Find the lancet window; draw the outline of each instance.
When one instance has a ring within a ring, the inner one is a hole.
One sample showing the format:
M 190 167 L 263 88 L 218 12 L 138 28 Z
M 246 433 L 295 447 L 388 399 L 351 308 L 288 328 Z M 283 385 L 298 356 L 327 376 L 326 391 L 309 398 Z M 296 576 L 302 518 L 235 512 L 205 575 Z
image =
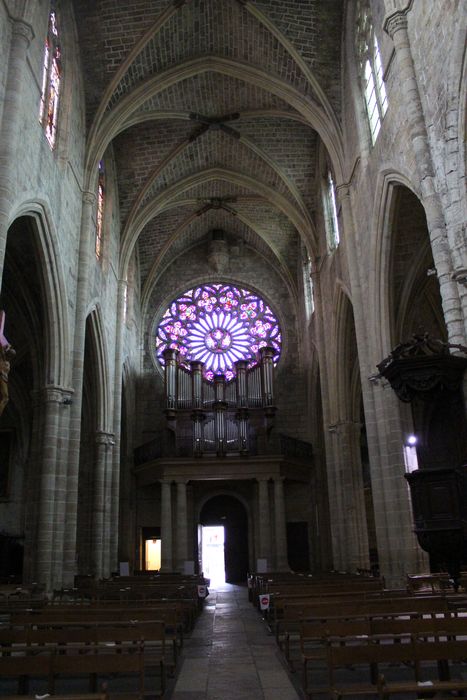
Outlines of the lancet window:
M 59 31 L 55 3 L 52 3 L 49 19 L 47 36 L 45 44 L 43 64 L 41 97 L 39 119 L 51 149 L 54 148 L 56 141 L 60 94 L 62 71 L 62 58 Z
M 324 195 L 324 203 L 325 223 L 328 246 L 329 250 L 333 250 L 339 245 L 340 239 L 338 215 L 335 185 L 331 170 L 328 169 L 325 180 L 323 189 Z
M 383 75 L 381 56 L 376 35 L 371 20 L 370 10 L 367 3 L 362 0 L 358 3 L 359 8 L 357 22 L 357 50 L 365 102 L 372 143 L 375 143 L 388 107 L 388 100 Z
M 223 374 L 228 382 L 233 379 L 235 372 L 235 363 L 240 360 L 247 360 L 249 369 L 258 363 L 258 354 L 261 348 L 269 346 L 274 350 L 274 364 L 278 362 L 281 352 L 282 341 L 280 327 L 276 316 L 269 306 L 262 298 L 248 290 L 225 284 L 205 284 L 189 290 L 172 302 L 162 317 L 157 330 L 155 342 L 156 355 L 160 363 L 164 365 L 164 350 L 169 349 L 178 350 L 181 363 L 188 367 L 191 361 L 197 360 L 203 363 L 205 380 L 213 381 L 216 375 Z
M 105 174 L 102 160 L 99 164 L 99 172 L 98 179 L 97 198 L 96 225 L 95 248 L 96 259 L 101 261 L 103 248 L 103 225 L 104 219 L 105 197 Z
M 312 272 L 312 262 L 305 247 L 302 250 L 303 276 L 303 289 L 304 295 L 305 315 L 307 320 L 310 319 L 314 311 L 314 298 L 312 278 L 311 276 Z

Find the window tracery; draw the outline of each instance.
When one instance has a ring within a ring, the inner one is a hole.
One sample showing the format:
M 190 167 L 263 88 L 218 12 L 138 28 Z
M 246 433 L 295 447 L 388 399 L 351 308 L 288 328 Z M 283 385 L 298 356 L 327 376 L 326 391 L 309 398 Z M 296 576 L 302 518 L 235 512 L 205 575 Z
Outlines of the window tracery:
M 103 248 L 103 224 L 104 218 L 105 196 L 105 179 L 104 164 L 100 160 L 99 167 L 97 199 L 96 224 L 95 251 L 97 260 L 101 260 Z
M 324 202 L 325 224 L 328 246 L 330 250 L 336 249 L 340 241 L 340 235 L 339 226 L 337 205 L 335 185 L 331 170 L 328 167 L 324 185 Z
M 189 290 L 172 302 L 164 314 L 157 330 L 155 344 L 156 355 L 161 365 L 164 365 L 163 353 L 165 349 L 170 348 L 179 350 L 181 363 L 187 365 L 189 361 L 198 360 L 204 362 L 204 376 L 211 382 L 216 374 L 225 374 L 227 382 L 234 378 L 235 371 L 235 361 L 247 359 L 249 368 L 257 365 L 257 355 L 261 347 L 270 346 L 275 350 L 274 363 L 278 362 L 281 352 L 282 341 L 279 323 L 274 313 L 262 298 L 248 290 L 225 284 L 204 284 Z
M 56 140 L 62 71 L 62 58 L 59 31 L 55 3 L 52 3 L 49 17 L 48 30 L 45 44 L 43 64 L 42 84 L 39 119 L 51 149 L 54 148 Z
M 358 3 L 357 24 L 357 51 L 361 76 L 363 85 L 363 93 L 372 142 L 375 143 L 388 107 L 388 101 L 386 89 L 383 77 L 383 70 L 380 52 L 377 39 L 371 19 L 371 13 L 367 2 L 362 0 Z

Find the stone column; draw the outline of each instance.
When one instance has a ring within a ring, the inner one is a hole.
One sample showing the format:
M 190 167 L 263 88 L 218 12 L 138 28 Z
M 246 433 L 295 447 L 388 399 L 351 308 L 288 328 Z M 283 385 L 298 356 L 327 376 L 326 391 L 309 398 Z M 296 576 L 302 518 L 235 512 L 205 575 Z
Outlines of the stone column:
M 399 92 L 403 99 L 420 184 L 420 188 L 429 231 L 433 256 L 439 282 L 445 321 L 451 343 L 465 343 L 462 314 L 458 288 L 452 278 L 453 268 L 441 200 L 436 188 L 434 169 L 422 104 L 409 40 L 407 16 L 410 6 L 403 10 L 387 15 L 384 22 L 384 29 L 393 39 L 397 64 L 398 81 L 400 88 Z
M 81 226 L 76 297 L 75 330 L 73 349 L 73 386 L 75 390 L 75 396 L 71 409 L 67 480 L 66 526 L 64 540 L 64 585 L 72 585 L 76 568 L 76 539 L 79 463 L 81 424 L 82 391 L 84 364 L 84 351 L 89 292 L 89 274 L 92 246 L 92 233 L 94 229 L 92 219 L 96 201 L 95 192 L 85 191 L 82 196 Z
M 187 500 L 186 481 L 177 481 L 177 499 L 176 522 L 176 536 L 177 558 L 177 567 L 183 574 L 184 564 L 187 559 Z
M 110 495 L 111 499 L 109 533 L 110 537 L 109 544 L 109 565 L 112 570 L 116 570 L 118 563 L 119 531 L 120 481 L 121 456 L 120 449 L 122 392 L 123 368 L 122 364 L 123 340 L 125 321 L 125 301 L 127 297 L 127 279 L 121 279 L 118 283 L 117 314 L 115 356 L 115 368 L 113 402 L 113 419 L 114 441 L 113 456 L 111 470 L 111 487 Z
M 369 383 L 367 378 L 375 372 L 376 363 L 382 358 L 373 354 L 381 351 L 373 340 L 375 326 L 371 326 L 371 319 L 364 316 L 366 286 L 362 291 L 362 281 L 359 265 L 359 249 L 353 215 L 349 184 L 341 184 L 337 189 L 342 209 L 349 273 L 351 285 L 363 399 L 370 461 L 378 554 L 381 572 L 385 577 L 388 586 L 396 587 L 404 584 L 405 571 L 419 571 L 421 550 L 418 546 L 414 535 L 410 497 L 404 475 L 402 447 L 403 437 L 400 428 L 400 410 L 387 392 L 381 393 L 381 388 Z M 342 545 L 345 541 L 345 521 L 343 515 L 345 489 L 340 466 L 341 457 L 338 431 L 327 435 L 334 445 L 335 468 L 328 481 L 330 495 L 334 493 L 334 508 L 331 502 L 331 519 L 333 535 L 333 548 L 338 555 L 334 560 L 334 566 L 340 569 L 346 566 L 347 556 Z M 334 536 L 338 532 L 338 539 Z
M 285 502 L 284 493 L 284 480 L 281 476 L 274 478 L 274 504 L 275 526 L 276 569 L 279 571 L 285 571 L 289 569 L 287 551 L 286 524 Z
M 370 565 L 369 558 L 369 549 L 364 494 L 364 487 L 360 452 L 360 423 L 349 420 L 339 422 L 337 428 L 341 451 L 341 458 L 345 468 L 340 486 L 343 494 L 343 511 L 341 515 L 345 546 L 343 568 L 350 571 L 354 571 L 359 568 L 369 569 Z
M 110 521 L 110 500 L 108 492 L 109 470 L 109 459 L 114 441 L 113 434 L 102 431 L 96 431 L 96 458 L 94 468 L 94 478 L 93 482 L 94 498 L 92 524 L 92 548 L 93 572 L 96 578 L 108 577 L 110 573 L 109 559 Z
M 40 459 L 40 476 L 38 492 L 38 511 L 36 545 L 36 564 L 35 568 L 37 581 L 45 586 L 47 591 L 51 590 L 61 583 L 54 580 L 54 555 L 56 540 L 55 515 L 56 501 L 57 455 L 61 414 L 64 398 L 68 399 L 69 391 L 64 392 L 61 387 L 47 386 L 35 394 L 42 408 L 42 445 Z
M 173 571 L 173 553 L 172 548 L 173 544 L 172 529 L 172 506 L 171 481 L 162 481 L 161 486 L 161 570 L 168 572 Z
M 0 288 L 2 275 L 8 229 L 11 211 L 15 196 L 15 182 L 16 162 L 18 151 L 17 145 L 19 140 L 22 121 L 20 118 L 24 87 L 26 83 L 25 75 L 27 70 L 27 56 L 30 43 L 34 37 L 34 33 L 30 25 L 19 19 L 14 19 L 12 25 L 11 40 L 7 68 L 0 137 Z
M 267 560 L 267 566 L 269 570 L 271 566 L 270 545 L 271 539 L 270 534 L 270 518 L 269 495 L 269 480 L 268 477 L 258 478 L 258 493 L 259 501 L 258 503 L 259 557 Z

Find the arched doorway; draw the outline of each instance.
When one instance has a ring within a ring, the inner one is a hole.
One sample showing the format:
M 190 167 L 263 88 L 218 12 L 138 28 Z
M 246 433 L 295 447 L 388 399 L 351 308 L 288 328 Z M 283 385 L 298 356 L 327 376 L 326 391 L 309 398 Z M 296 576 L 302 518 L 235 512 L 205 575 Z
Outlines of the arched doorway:
M 225 579 L 227 583 L 242 583 L 246 581 L 248 569 L 248 520 L 247 513 L 242 503 L 235 497 L 228 495 L 219 495 L 211 498 L 202 507 L 200 515 L 200 523 L 203 527 L 210 526 L 220 526 L 224 528 L 224 545 Z

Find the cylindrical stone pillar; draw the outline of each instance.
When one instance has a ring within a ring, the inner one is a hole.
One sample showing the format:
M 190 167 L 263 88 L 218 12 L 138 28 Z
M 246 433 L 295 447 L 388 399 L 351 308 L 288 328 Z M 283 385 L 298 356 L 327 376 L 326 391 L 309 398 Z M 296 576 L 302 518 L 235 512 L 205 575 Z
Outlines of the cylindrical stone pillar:
M 172 506 L 171 481 L 162 481 L 161 484 L 161 570 L 168 572 L 173 571 L 173 545 L 172 522 Z
M 271 539 L 270 534 L 270 518 L 269 495 L 269 482 L 268 477 L 258 478 L 258 516 L 259 520 L 258 524 L 259 536 L 259 557 L 266 560 L 267 569 L 270 569 L 270 545 Z
M 177 567 L 183 574 L 184 564 L 187 559 L 187 499 L 186 482 L 182 481 L 177 481 L 177 495 L 176 518 L 176 537 L 177 559 Z
M 285 571 L 289 569 L 288 562 L 287 549 L 286 526 L 285 500 L 284 495 L 284 480 L 281 476 L 274 478 L 274 505 L 275 527 L 276 568 L 279 571 Z
M 64 585 L 69 586 L 73 585 L 76 568 L 76 540 L 80 442 L 81 430 L 82 389 L 83 381 L 85 335 L 89 293 L 89 272 L 91 253 L 91 233 L 94 229 L 92 217 L 96 201 L 95 192 L 85 191 L 82 196 L 81 228 L 78 267 L 78 276 L 76 296 L 75 331 L 73 350 L 73 385 L 75 393 L 70 413 L 70 431 L 67 479 L 67 500 L 65 518 L 64 549 Z
M 60 412 L 62 410 L 63 394 L 59 387 L 47 386 L 39 394 L 43 409 L 42 438 L 41 470 L 39 492 L 39 509 L 37 527 L 36 552 L 36 574 L 38 583 L 43 584 L 48 592 L 54 587 L 53 574 L 53 563 L 55 543 L 56 474 L 57 464 L 57 449 L 59 436 Z
M 92 523 L 93 567 L 96 578 L 109 577 L 111 567 L 110 546 L 111 514 L 111 500 L 110 496 L 111 484 L 109 464 L 111 464 L 111 451 L 114 440 L 114 435 L 103 431 L 96 431 L 96 458 L 94 472 L 94 498 Z M 112 567 L 115 567 L 112 561 Z

